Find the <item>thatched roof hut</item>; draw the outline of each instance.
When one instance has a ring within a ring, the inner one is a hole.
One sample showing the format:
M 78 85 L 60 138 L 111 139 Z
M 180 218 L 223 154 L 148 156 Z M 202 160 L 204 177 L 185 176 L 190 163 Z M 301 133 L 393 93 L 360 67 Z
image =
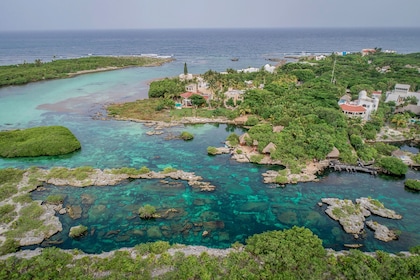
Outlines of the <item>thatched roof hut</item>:
M 325 157 L 328 159 L 338 159 L 340 154 L 339 150 L 335 147 L 333 147 L 332 151 Z
M 246 146 L 246 140 L 247 138 L 250 139 L 250 137 L 248 133 L 246 133 L 242 134 L 239 138 L 239 141 L 240 145 L 244 146 L 245 144 Z
M 271 154 L 275 149 L 276 151 L 276 145 L 274 143 L 270 142 L 263 150 L 262 152 L 266 154 Z
M 273 128 L 273 132 L 276 133 L 281 132 L 284 128 L 284 126 L 274 126 Z
M 253 140 L 253 146 L 258 146 L 258 144 L 259 144 L 257 140 Z

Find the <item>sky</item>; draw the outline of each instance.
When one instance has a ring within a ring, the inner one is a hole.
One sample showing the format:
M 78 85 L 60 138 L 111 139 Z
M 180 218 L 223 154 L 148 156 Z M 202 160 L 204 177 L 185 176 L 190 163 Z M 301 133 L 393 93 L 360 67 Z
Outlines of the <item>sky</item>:
M 266 0 L 0 0 L 0 31 L 64 30 L 128 29 L 197 28 L 287 28 L 328 27 L 420 27 L 420 0 Z

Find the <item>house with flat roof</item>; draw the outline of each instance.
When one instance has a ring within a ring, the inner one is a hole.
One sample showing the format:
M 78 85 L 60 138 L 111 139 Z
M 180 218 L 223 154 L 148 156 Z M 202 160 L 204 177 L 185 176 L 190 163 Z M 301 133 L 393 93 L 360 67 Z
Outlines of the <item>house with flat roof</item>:
M 420 92 L 410 92 L 410 85 L 406 84 L 396 84 L 394 88 L 394 90 L 387 92 L 385 102 L 389 102 L 394 101 L 397 106 L 402 104 L 409 98 L 415 97 L 417 100 L 417 106 L 420 106 Z

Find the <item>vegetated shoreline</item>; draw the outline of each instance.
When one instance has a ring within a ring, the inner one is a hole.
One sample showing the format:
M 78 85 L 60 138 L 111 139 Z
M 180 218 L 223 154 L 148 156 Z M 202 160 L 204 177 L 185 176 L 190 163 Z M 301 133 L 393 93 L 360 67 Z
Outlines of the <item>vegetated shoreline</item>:
M 50 65 L 53 63 L 58 61 L 63 62 L 75 62 L 82 61 L 85 59 L 105 59 L 109 58 L 118 60 L 119 59 L 125 60 L 129 63 L 133 63 L 129 60 L 137 60 L 137 64 L 130 64 L 118 66 L 100 66 L 94 69 L 84 69 L 73 72 L 74 71 L 66 72 L 56 72 L 51 76 L 45 77 L 44 75 L 25 82 L 0 84 L 0 88 L 10 86 L 21 86 L 33 83 L 40 82 L 48 80 L 57 80 L 61 79 L 72 78 L 80 75 L 111 71 L 137 67 L 157 67 L 175 60 L 174 58 L 149 57 L 147 56 L 130 56 L 101 56 L 85 57 L 66 59 L 54 60 L 50 62 L 41 63 L 37 66 Z M 36 63 L 26 63 L 28 64 L 8 65 L 0 66 L 0 68 L 9 68 L 13 70 L 20 67 L 20 65 L 30 65 L 37 68 Z M 7 81 L 17 77 L 11 75 L 10 77 L 6 77 Z M 18 75 L 29 75 L 24 73 L 18 73 Z

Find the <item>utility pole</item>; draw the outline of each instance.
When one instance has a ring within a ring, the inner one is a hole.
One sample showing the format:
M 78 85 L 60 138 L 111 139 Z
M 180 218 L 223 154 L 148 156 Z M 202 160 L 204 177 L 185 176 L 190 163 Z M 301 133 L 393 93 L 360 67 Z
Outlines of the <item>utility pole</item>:
M 332 71 L 331 83 L 335 83 L 334 75 L 336 63 L 336 59 L 335 57 Z

